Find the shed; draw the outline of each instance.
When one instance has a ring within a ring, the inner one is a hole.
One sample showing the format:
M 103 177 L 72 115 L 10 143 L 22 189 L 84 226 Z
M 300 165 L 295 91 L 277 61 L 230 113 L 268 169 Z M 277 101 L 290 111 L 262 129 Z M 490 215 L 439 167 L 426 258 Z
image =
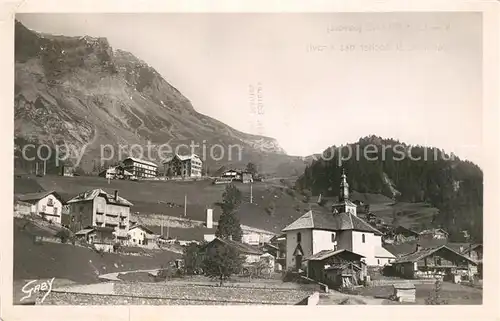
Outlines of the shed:
M 399 302 L 415 302 L 416 294 L 416 289 L 414 284 L 412 283 L 400 283 L 402 284 L 397 284 L 393 285 L 394 292 L 393 295 L 395 300 Z

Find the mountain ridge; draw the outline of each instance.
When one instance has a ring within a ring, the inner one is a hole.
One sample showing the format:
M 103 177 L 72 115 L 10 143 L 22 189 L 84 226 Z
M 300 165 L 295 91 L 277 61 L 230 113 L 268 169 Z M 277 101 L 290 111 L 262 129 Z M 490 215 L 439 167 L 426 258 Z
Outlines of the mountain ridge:
M 275 138 L 245 133 L 233 128 L 209 116 L 197 112 L 189 100 L 176 88 L 169 83 L 152 67 L 134 55 L 121 49 L 113 49 L 106 38 L 85 36 L 76 37 L 42 34 L 28 29 L 16 20 L 15 45 L 16 74 L 15 81 L 15 136 L 55 145 L 65 143 L 87 148 L 81 166 L 89 171 L 101 145 L 139 144 L 144 147 L 148 141 L 156 145 L 168 144 L 172 149 L 193 142 L 200 145 L 212 146 L 221 145 L 227 153 L 222 161 L 208 160 L 208 164 L 214 166 L 224 165 L 241 166 L 250 161 L 259 164 L 264 171 L 279 171 L 280 166 L 288 167 L 293 162 L 300 168 L 304 166 L 300 157 L 288 156 Z M 229 150 L 229 146 L 239 146 L 242 150 L 236 152 Z M 189 153 L 184 150 L 179 153 Z

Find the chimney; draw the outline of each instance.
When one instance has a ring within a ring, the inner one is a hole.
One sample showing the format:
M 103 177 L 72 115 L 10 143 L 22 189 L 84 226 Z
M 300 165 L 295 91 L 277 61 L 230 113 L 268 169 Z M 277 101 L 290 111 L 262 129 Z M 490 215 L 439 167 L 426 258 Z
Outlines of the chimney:
M 418 242 L 416 245 L 416 248 L 415 253 L 421 250 L 421 246 Z
M 118 190 L 115 190 L 114 193 L 114 198 L 116 202 L 118 199 Z
M 229 235 L 228 239 L 231 240 L 233 239 L 232 235 Z
M 213 229 L 213 209 L 209 208 L 207 208 L 206 213 L 206 227 L 211 229 L 212 227 Z

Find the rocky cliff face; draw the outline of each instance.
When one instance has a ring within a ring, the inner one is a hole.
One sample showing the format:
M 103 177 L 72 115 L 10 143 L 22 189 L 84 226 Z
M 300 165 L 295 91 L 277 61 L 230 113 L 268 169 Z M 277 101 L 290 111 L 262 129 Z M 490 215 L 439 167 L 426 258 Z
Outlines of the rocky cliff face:
M 148 140 L 153 145 L 169 144 L 172 148 L 193 142 L 201 145 L 206 144 L 208 151 L 215 143 L 226 147 L 226 155 L 218 163 L 208 159 L 208 163 L 233 164 L 252 161 L 260 164 L 263 169 L 272 170 L 291 161 L 275 139 L 240 132 L 210 117 L 196 112 L 189 100 L 152 68 L 128 52 L 112 49 L 105 38 L 54 36 L 33 32 L 16 21 L 15 48 L 16 67 L 15 72 L 15 136 L 55 144 L 65 143 L 80 147 L 86 146 L 82 166 L 88 169 L 100 154 L 102 145 L 109 144 L 113 146 L 139 144 L 146 147 Z M 230 144 L 241 148 L 233 148 L 232 158 L 227 153 Z M 152 147 L 152 155 L 158 155 L 157 147 Z M 179 149 L 180 153 L 188 153 L 186 149 Z M 195 152 L 202 153 L 201 147 Z

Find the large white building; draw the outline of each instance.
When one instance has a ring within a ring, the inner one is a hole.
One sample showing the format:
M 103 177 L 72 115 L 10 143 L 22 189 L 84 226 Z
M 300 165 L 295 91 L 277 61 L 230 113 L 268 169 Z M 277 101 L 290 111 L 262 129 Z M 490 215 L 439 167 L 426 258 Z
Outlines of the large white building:
M 164 166 L 164 172 L 166 176 L 177 177 L 202 177 L 202 162 L 200 158 L 196 154 L 186 155 L 180 155 L 176 154 L 167 159 L 163 162 Z
M 152 162 L 132 157 L 127 157 L 129 158 L 124 159 L 122 163 L 123 163 L 123 169 L 134 176 L 138 178 L 152 178 L 158 176 L 158 165 Z
M 339 202 L 334 204 L 331 212 L 325 212 L 309 211 L 282 230 L 286 235 L 286 268 L 298 269 L 302 268 L 304 259 L 323 250 L 336 250 L 345 249 L 364 256 L 365 263 L 370 266 L 382 266 L 396 258 L 392 254 L 383 248 L 381 239 L 382 233 L 357 216 L 356 205 L 349 198 L 349 188 L 345 173 L 343 173 L 341 179 Z

